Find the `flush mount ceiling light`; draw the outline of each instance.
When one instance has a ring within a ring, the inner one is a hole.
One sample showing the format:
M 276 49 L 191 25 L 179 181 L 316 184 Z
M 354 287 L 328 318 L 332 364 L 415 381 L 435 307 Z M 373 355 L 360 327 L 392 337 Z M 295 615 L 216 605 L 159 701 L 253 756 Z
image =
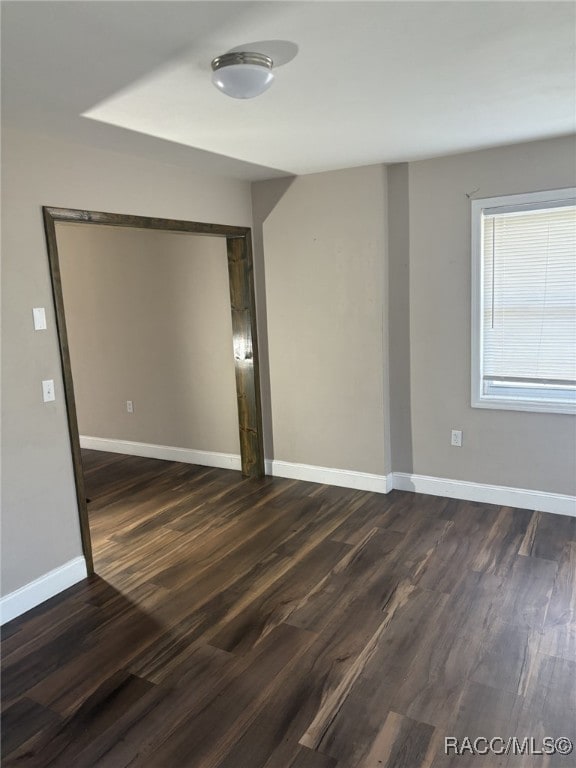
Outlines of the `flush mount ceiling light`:
M 261 94 L 270 87 L 274 79 L 274 75 L 272 71 L 273 62 L 271 58 L 263 54 L 252 52 L 230 52 L 217 57 L 211 63 L 213 72 L 212 81 L 217 88 L 229 96 L 239 99 L 246 99 L 255 97 Z

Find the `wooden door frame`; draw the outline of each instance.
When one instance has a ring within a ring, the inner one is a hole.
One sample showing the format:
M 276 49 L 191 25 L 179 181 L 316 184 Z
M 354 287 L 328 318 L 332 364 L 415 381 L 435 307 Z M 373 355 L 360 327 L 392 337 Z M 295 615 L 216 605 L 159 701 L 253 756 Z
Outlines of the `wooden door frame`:
M 66 407 L 83 549 L 89 574 L 94 572 L 92 551 L 83 473 L 78 425 L 65 315 L 56 232 L 56 222 L 69 222 L 217 236 L 226 238 L 238 413 L 242 475 L 248 478 L 264 477 L 264 461 L 258 353 L 251 237 L 251 228 L 176 220 L 43 206 L 43 215 L 60 353 Z

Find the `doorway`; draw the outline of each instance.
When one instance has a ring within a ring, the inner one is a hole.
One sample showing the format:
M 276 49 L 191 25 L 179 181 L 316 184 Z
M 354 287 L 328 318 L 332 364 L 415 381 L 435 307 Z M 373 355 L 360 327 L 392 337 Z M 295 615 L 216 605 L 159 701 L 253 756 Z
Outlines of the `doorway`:
M 258 478 L 264 476 L 264 465 L 258 359 L 251 238 L 251 228 L 70 209 L 44 207 L 43 212 L 64 386 L 67 415 L 83 549 L 89 574 L 94 568 L 83 472 L 78 422 L 66 322 L 56 227 L 56 223 L 63 222 L 203 235 L 225 238 L 226 244 L 236 390 L 241 464 L 242 475 L 247 478 Z

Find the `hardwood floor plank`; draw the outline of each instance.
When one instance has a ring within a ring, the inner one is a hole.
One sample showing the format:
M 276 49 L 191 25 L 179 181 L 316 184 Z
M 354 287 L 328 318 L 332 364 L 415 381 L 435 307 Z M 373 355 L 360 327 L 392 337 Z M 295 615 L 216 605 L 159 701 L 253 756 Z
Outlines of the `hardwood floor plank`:
M 529 557 L 517 556 L 506 583 L 506 589 L 501 591 L 501 617 L 513 625 L 542 629 L 556 578 L 558 567 L 556 562 Z
M 383 563 L 403 538 L 403 534 L 392 532 L 383 533 L 377 528 L 373 528 L 337 563 L 333 569 L 293 606 L 290 615 L 290 623 L 306 628 L 318 630 L 332 620 L 335 613 L 341 613 L 352 600 L 356 604 L 366 596 L 375 580 L 382 584 Z
M 308 647 L 315 637 L 312 633 L 285 625 L 276 628 L 269 637 L 269 641 L 262 644 L 249 667 L 238 676 L 232 679 L 213 701 L 185 722 L 166 740 L 146 755 L 141 754 L 132 764 L 135 768 L 185 765 L 189 764 L 192 756 L 195 764 L 204 768 L 217 768 L 228 752 L 233 749 L 246 729 L 255 718 L 267 705 L 269 698 L 273 698 L 283 681 L 283 677 L 295 667 L 303 650 Z
M 547 611 L 540 646 L 540 651 L 552 656 L 556 656 L 569 660 L 576 661 L 576 542 L 565 542 L 558 565 L 558 569 Z
M 417 722 L 391 711 L 387 717 L 367 756 L 357 764 L 357 768 L 373 768 L 378 765 L 384 768 L 402 768 L 407 765 L 416 768 L 426 768 L 429 764 L 429 750 L 434 728 L 426 724 Z
M 127 606 L 125 614 L 108 624 L 91 631 L 87 645 L 80 654 L 75 654 L 70 661 L 66 660 L 40 682 L 28 690 L 27 695 L 34 700 L 51 708 L 63 715 L 70 715 L 109 678 L 126 664 L 140 648 L 153 642 L 162 633 L 162 628 L 148 615 L 134 610 Z
M 110 732 L 126 712 L 141 714 L 141 702 L 154 687 L 148 682 L 134 677 L 121 670 L 105 680 L 83 703 L 72 715 L 47 731 L 32 743 L 26 744 L 24 749 L 11 756 L 10 764 L 34 768 L 38 766 L 50 766 L 50 768 L 66 768 L 72 765 L 97 765 L 97 756 L 93 755 L 94 762 L 88 762 L 80 756 L 87 746 L 93 743 L 101 733 L 106 733 L 110 739 Z
M 282 672 L 275 694 L 269 698 L 265 706 L 257 713 L 252 721 L 231 747 L 218 765 L 218 768 L 235 768 L 239 765 L 249 765 L 253 768 L 269 767 L 271 756 L 275 757 L 272 763 L 282 767 L 296 763 L 326 765 L 336 764 L 336 761 L 325 756 L 322 761 L 317 755 L 315 761 L 312 756 L 320 754 L 302 747 L 298 743 L 298 739 L 312 714 L 312 708 L 319 700 L 319 691 L 315 692 L 310 661 L 316 654 L 304 652 L 299 658 L 297 666 L 290 666 Z
M 530 521 L 518 551 L 518 554 L 524 556 L 530 556 L 534 545 L 534 541 L 540 517 L 543 513 L 534 510 L 531 514 Z
M 404 580 L 395 585 L 386 597 L 382 610 L 383 617 L 376 629 L 358 653 L 354 654 L 353 659 L 338 682 L 325 697 L 314 719 L 300 740 L 301 745 L 311 748 L 319 748 L 331 728 L 338 713 L 353 687 L 361 674 L 377 652 L 380 641 L 396 615 L 409 600 L 416 587 Z
M 49 674 L 50 670 L 58 668 L 70 654 L 78 653 L 82 642 L 92 628 L 96 627 L 99 619 L 97 609 L 88 605 L 78 605 L 76 611 L 67 606 L 67 614 L 57 623 L 51 623 L 54 614 L 43 614 L 42 623 L 53 628 L 48 639 L 45 634 L 20 636 L 16 636 L 17 643 L 6 642 L 6 649 L 3 648 L 3 662 L 2 683 L 3 695 L 7 700 L 20 695 Z
M 396 688 L 390 695 L 391 707 L 415 720 L 438 726 L 442 725 L 451 719 L 457 707 L 462 690 L 467 681 L 476 658 L 481 653 L 483 636 L 467 631 L 466 622 L 453 614 L 453 601 L 445 601 L 433 621 L 426 619 L 422 627 L 425 632 L 425 640 L 418 643 L 412 652 L 413 660 L 404 676 L 399 681 Z
M 479 556 L 486 530 L 492 527 L 497 519 L 498 507 L 484 510 L 481 506 L 468 502 L 457 502 L 445 516 L 452 522 L 422 570 L 418 583 L 424 588 L 450 593 L 455 587 L 462 575 Z
M 539 744 L 545 735 L 553 738 L 568 737 L 576 746 L 576 660 L 572 661 L 548 656 L 544 654 L 538 654 L 531 679 L 527 687 L 519 719 L 518 732 L 520 736 L 533 737 Z M 569 754 L 535 755 L 530 757 L 530 764 L 538 768 L 573 768 L 576 763 L 576 751 Z M 513 768 L 514 763 L 511 757 L 509 765 Z
M 393 491 L 386 496 L 394 503 L 389 504 L 378 522 L 379 526 L 391 530 L 403 533 L 409 533 L 423 524 L 433 519 L 448 520 L 449 518 L 443 514 L 447 505 L 447 500 L 441 497 L 432 497 L 417 493 L 409 494 L 398 491 Z
M 337 768 L 338 762 L 333 758 L 299 746 L 290 762 L 286 762 L 281 764 L 283 768 Z M 272 768 L 273 764 L 266 765 L 266 768 Z
M 2 713 L 2 723 L 1 754 L 6 755 L 14 752 L 24 744 L 34 738 L 41 738 L 48 728 L 61 723 L 61 718 L 51 710 L 23 697 Z
M 130 709 L 107 731 L 103 732 L 77 756 L 76 761 L 80 765 L 116 768 L 132 765 L 141 760 L 145 765 L 149 754 L 171 740 L 174 733 L 220 696 L 228 684 L 246 669 L 247 664 L 239 663 L 232 655 L 207 647 L 200 647 L 187 656 L 186 665 L 181 665 L 179 679 L 172 684 L 155 686 L 143 696 L 136 706 Z M 192 752 L 183 766 L 196 766 L 195 756 Z
M 489 739 L 497 737 L 506 739 L 520 734 L 519 727 L 519 720 L 524 700 L 515 694 L 476 683 L 470 682 L 463 690 L 459 707 L 454 720 L 444 728 L 438 728 L 436 734 L 436 756 L 431 768 L 503 768 L 508 765 L 508 754 L 497 755 L 490 751 L 487 755 L 473 754 L 466 750 L 458 754 L 449 749 L 447 755 L 444 751 L 444 738 L 449 737 L 457 738 L 461 750 L 466 738 L 473 742 L 478 738 Z
M 576 517 L 570 517 L 563 515 L 552 515 L 541 513 L 538 517 L 536 527 L 529 551 L 529 556 L 550 560 L 558 561 L 562 555 L 565 542 L 576 542 Z
M 345 765 L 354 765 L 365 758 L 404 683 L 411 673 L 415 679 L 428 681 L 428 667 L 419 661 L 419 651 L 426 645 L 428 629 L 436 623 L 439 609 L 446 603 L 446 595 L 414 588 L 405 604 L 399 607 L 382 631 L 373 653 L 369 643 L 365 640 L 360 653 L 348 639 L 341 640 L 337 634 L 336 647 L 340 653 L 341 662 L 328 668 L 327 673 L 317 662 L 318 672 L 322 674 L 321 703 L 315 715 L 315 720 L 301 740 L 305 744 L 335 757 Z M 326 664 L 335 656 L 331 648 L 330 654 L 323 650 L 320 657 Z M 349 684 L 344 692 L 339 682 L 344 679 Z M 351 652 L 350 658 L 346 659 L 343 649 Z M 318 642 L 323 640 L 324 631 Z
M 483 541 L 481 547 L 472 563 L 472 569 L 497 574 L 507 572 L 513 564 L 527 533 L 533 513 L 528 510 L 503 507 L 499 511 L 496 519 L 489 531 L 488 535 Z
M 255 647 L 276 627 L 289 620 L 292 612 L 314 588 L 332 566 L 342 559 L 348 546 L 338 542 L 324 541 L 317 546 L 305 557 L 300 559 L 297 568 L 291 568 L 283 574 L 283 578 L 274 580 L 268 588 L 246 601 L 244 609 L 239 612 L 232 610 L 219 622 L 219 629 L 216 633 L 209 632 L 207 638 L 212 645 L 236 653 L 246 653 Z
M 538 651 L 539 643 L 539 637 L 538 633 L 533 634 L 529 627 L 523 626 L 519 627 L 502 621 L 497 621 L 491 626 L 489 636 L 484 637 L 481 650 L 474 665 L 470 675 L 471 680 L 478 683 L 514 693 L 522 694 L 526 679 L 530 674 L 534 657 Z
M 354 545 L 361 541 L 370 530 L 381 525 L 385 514 L 394 504 L 394 500 L 390 498 L 394 492 L 387 495 L 363 493 L 353 500 L 354 514 L 350 515 L 334 532 L 332 539 Z

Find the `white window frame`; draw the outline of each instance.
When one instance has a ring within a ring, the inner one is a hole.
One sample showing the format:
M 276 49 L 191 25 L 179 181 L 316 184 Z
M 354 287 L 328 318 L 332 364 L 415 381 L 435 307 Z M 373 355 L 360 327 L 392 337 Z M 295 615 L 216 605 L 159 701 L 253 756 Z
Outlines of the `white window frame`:
M 537 209 L 548 203 L 572 200 L 576 203 L 576 187 L 562 189 L 502 196 L 472 200 L 471 213 L 471 240 L 472 264 L 471 287 L 471 327 L 472 331 L 471 346 L 471 405 L 475 408 L 502 409 L 520 411 L 575 414 L 576 404 L 553 401 L 553 388 L 547 389 L 550 399 L 531 399 L 526 396 L 528 388 L 516 388 L 505 383 L 500 387 L 492 386 L 492 393 L 486 395 L 483 391 L 483 347 L 482 324 L 483 288 L 482 219 L 485 211 L 504 213 L 508 211 Z

